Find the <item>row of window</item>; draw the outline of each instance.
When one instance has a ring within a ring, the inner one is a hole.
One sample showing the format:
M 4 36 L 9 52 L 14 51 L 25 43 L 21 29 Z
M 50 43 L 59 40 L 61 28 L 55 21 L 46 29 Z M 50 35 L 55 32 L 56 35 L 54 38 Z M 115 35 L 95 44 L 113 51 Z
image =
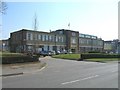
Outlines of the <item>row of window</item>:
M 34 40 L 47 41 L 56 42 L 54 41 L 59 42 L 64 42 L 64 37 L 62 36 L 58 36 L 45 34 L 34 34 L 33 36 L 33 33 L 27 33 L 27 35 L 26 39 L 29 40 Z
M 96 39 L 98 38 L 95 36 L 83 34 L 80 34 L 79 37 L 85 38 L 89 38 Z
M 27 40 L 37 40 L 44 41 L 57 42 L 64 42 L 65 40 L 66 39 L 62 36 L 51 35 L 45 34 L 34 34 L 33 36 L 33 33 L 27 33 Z M 84 39 L 80 38 L 79 41 L 80 44 L 89 45 L 98 45 L 102 46 L 103 45 L 103 41 L 99 40 L 91 39 Z M 77 42 L 77 40 L 74 36 L 72 39 L 71 37 L 71 42 L 72 44 L 76 44 Z
M 57 33 L 62 35 L 63 33 L 63 31 L 58 31 Z M 72 32 L 72 36 L 76 36 L 76 33 L 74 32 Z
M 93 40 L 89 39 L 79 39 L 79 43 L 85 45 L 97 45 L 102 46 L 103 45 L 103 41 L 97 40 L 91 39 Z

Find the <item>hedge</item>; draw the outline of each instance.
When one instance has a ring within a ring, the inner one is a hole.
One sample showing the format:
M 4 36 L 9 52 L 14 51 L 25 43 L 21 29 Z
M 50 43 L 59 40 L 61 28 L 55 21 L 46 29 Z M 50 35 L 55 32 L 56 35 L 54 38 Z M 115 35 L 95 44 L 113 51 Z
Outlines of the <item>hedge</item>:
M 34 56 L 30 56 L 22 54 L 11 54 L 11 57 L 9 53 L 7 57 L 5 54 L 3 54 L 2 59 L 2 64 L 9 64 L 18 63 L 31 62 L 38 61 L 39 56 L 35 55 Z
M 95 53 L 88 53 L 86 54 L 81 54 L 81 60 L 84 59 L 99 58 L 120 58 L 120 55 L 116 54 L 107 54 Z

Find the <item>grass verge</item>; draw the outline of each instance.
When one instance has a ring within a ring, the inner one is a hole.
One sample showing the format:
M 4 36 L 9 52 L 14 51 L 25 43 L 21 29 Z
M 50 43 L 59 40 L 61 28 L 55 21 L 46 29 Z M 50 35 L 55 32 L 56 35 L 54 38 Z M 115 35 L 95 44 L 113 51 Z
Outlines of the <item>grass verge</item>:
M 85 61 L 92 61 L 97 62 L 101 62 L 114 61 L 120 61 L 120 58 L 92 58 L 90 59 L 85 59 Z
M 78 60 L 80 58 L 80 54 L 58 54 L 60 55 L 55 55 L 51 57 L 56 58 L 67 59 L 74 60 Z
M 82 57 L 81 56 L 80 54 L 62 54 L 58 55 L 51 56 L 54 58 L 69 59 L 70 60 L 78 60 Z M 90 59 L 83 59 L 83 61 L 90 61 L 97 62 L 101 62 L 114 61 L 118 61 L 119 60 L 120 62 L 120 58 L 92 58 Z

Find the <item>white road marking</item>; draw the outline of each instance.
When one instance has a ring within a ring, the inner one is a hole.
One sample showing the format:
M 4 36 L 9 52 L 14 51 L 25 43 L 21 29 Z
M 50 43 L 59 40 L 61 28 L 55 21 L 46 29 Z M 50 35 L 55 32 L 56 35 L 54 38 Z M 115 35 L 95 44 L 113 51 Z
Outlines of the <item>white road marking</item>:
M 72 81 L 61 83 L 63 85 L 73 83 L 80 81 L 81 81 L 94 78 L 100 76 L 98 75 L 93 75 L 95 76 L 90 76 L 85 78 Z
M 34 74 L 43 70 L 44 68 L 45 70 L 45 67 L 41 67 L 43 68 L 33 71 L 29 72 L 31 71 L 27 72 L 24 72 L 24 74 Z

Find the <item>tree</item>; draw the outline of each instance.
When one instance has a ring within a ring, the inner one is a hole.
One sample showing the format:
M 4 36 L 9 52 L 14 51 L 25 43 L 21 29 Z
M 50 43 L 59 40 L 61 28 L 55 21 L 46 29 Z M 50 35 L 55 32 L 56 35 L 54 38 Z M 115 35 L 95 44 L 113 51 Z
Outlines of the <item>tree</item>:
M 6 12 L 7 6 L 6 2 L 4 2 L 1 0 L 0 1 L 0 13 L 5 14 Z

